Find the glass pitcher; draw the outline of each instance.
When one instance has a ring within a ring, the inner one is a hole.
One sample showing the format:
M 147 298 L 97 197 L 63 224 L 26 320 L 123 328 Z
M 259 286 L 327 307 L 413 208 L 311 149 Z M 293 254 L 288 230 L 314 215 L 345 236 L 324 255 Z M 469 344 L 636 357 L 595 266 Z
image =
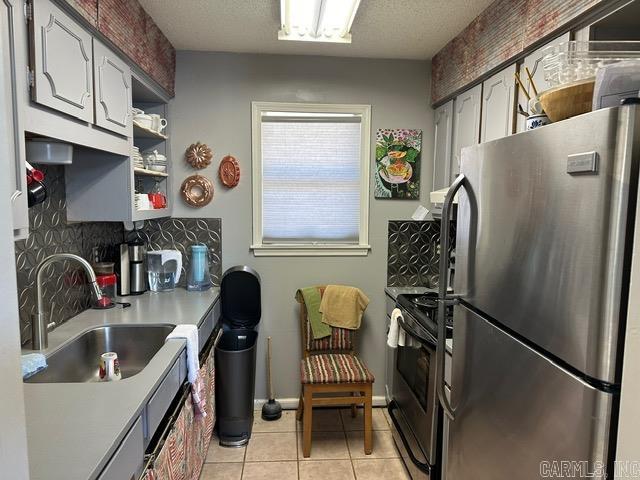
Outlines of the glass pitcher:
M 147 252 L 147 266 L 149 289 L 152 292 L 165 292 L 174 290 L 179 281 L 182 267 L 182 254 L 176 250 L 158 250 Z

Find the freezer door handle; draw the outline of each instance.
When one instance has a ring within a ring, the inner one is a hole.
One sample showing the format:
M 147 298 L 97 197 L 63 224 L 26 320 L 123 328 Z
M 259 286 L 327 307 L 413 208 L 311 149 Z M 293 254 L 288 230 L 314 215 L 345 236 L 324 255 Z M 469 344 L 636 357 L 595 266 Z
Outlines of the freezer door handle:
M 444 373 L 446 342 L 446 314 L 447 306 L 457 302 L 457 298 L 452 295 L 447 295 L 448 286 L 448 254 L 450 242 L 450 218 L 453 201 L 459 189 L 464 186 L 466 191 L 469 193 L 468 182 L 464 174 L 460 174 L 451 185 L 445 197 L 442 209 L 440 240 L 439 292 L 438 303 L 438 333 L 436 355 L 436 382 L 438 398 L 446 415 L 453 421 L 455 416 L 455 413 L 445 393 L 445 371 Z

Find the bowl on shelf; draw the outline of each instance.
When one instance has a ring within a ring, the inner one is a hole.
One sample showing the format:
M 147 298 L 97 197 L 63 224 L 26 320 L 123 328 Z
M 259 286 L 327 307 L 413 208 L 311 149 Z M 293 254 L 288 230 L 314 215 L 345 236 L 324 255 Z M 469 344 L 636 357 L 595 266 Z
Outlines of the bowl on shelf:
M 154 171 L 163 173 L 166 172 L 167 166 L 165 165 L 151 164 L 147 166 L 147 169 Z
M 592 108 L 595 79 L 591 79 L 581 80 L 550 89 L 544 92 L 540 96 L 540 101 L 545 112 L 552 122 L 557 122 L 578 115 L 590 112 Z

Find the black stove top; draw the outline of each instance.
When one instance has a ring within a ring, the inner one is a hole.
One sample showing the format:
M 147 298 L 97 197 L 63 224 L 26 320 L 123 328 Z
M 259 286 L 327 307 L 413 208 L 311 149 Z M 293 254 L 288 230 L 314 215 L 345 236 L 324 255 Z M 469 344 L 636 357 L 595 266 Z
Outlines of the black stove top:
M 427 292 L 423 294 L 399 294 L 396 299 L 396 304 L 400 309 L 409 314 L 414 318 L 433 335 L 437 338 L 437 327 L 438 317 L 437 319 L 438 304 L 437 299 L 439 295 L 435 292 Z M 453 306 L 447 307 L 446 322 L 446 337 L 451 339 L 453 324 Z

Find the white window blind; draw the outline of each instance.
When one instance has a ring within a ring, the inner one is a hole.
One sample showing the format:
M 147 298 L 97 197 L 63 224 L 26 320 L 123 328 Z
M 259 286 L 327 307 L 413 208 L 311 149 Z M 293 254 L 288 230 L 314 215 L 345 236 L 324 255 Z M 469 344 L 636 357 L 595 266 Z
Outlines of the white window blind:
M 370 132 L 371 107 L 366 105 L 252 102 L 252 151 L 253 231 L 251 248 L 256 256 L 364 256 L 369 254 L 368 231 Z
M 359 116 L 307 116 L 276 116 L 262 116 L 261 135 L 262 169 L 262 243 L 320 244 L 325 243 L 358 244 L 360 240 L 360 221 L 362 186 L 361 163 L 361 125 Z

